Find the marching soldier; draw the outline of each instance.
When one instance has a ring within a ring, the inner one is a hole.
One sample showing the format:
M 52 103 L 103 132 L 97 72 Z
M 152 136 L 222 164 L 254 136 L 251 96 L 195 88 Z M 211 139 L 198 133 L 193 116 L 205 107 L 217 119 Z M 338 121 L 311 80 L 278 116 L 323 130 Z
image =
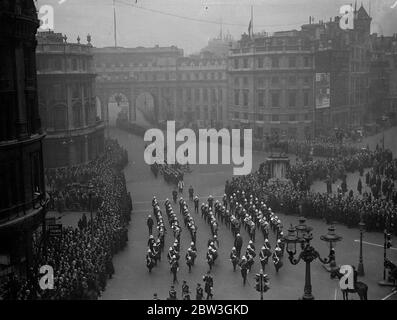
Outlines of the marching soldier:
M 185 300 L 190 300 L 190 292 L 189 287 L 186 282 L 187 281 L 183 280 L 182 289 L 182 299 Z
M 277 274 L 279 270 L 283 265 L 283 263 L 280 257 L 281 257 L 281 251 L 280 247 L 276 246 L 272 256 L 273 261 Z
M 174 203 L 176 204 L 177 202 L 178 191 L 174 189 L 172 193 Z
M 198 283 L 196 289 L 196 300 L 203 300 L 203 288 L 202 288 L 200 283 Z
M 177 300 L 177 294 L 176 290 L 175 290 L 173 285 L 172 285 L 170 290 L 169 293 L 169 298 L 166 300 Z
M 194 191 L 193 187 L 190 185 L 188 192 L 189 192 L 189 200 L 192 201 L 193 201 Z
M 150 214 L 148 216 L 147 223 L 149 234 L 150 235 L 152 235 L 152 231 L 154 222 Z
M 246 283 L 248 271 L 248 267 L 247 260 L 245 256 L 243 256 L 239 266 L 240 266 L 242 278 L 243 278 L 243 285 L 247 284 Z
M 197 195 L 196 195 L 194 199 L 194 210 L 196 214 L 198 213 L 199 205 L 199 199 Z
M 153 236 L 154 235 L 150 235 L 148 242 L 148 247 L 149 247 L 152 252 L 153 250 L 153 245 L 154 247 L 155 240 Z
M 236 248 L 238 256 L 240 257 L 241 255 L 241 250 L 243 243 L 243 241 L 241 236 L 238 232 L 237 234 L 234 242 L 234 247 Z
M 212 210 L 213 208 L 213 202 L 214 200 L 211 194 L 208 198 L 208 204 L 210 209 Z
M 233 247 L 230 254 L 230 259 L 232 263 L 233 267 L 233 271 L 237 270 L 236 269 L 236 267 L 238 263 L 239 259 L 236 248 L 234 247 Z

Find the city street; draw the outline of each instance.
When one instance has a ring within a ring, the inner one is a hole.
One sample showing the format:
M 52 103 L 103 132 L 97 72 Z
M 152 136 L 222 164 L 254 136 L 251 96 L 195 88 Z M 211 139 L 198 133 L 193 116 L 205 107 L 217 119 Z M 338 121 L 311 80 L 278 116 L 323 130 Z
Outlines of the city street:
M 149 274 L 145 261 L 147 248 L 148 232 L 146 221 L 148 214 L 152 213 L 151 200 L 154 194 L 161 204 L 161 209 L 166 198 L 171 198 L 172 186 L 166 183 L 161 175 L 156 179 L 143 159 L 144 145 L 143 139 L 117 129 L 111 129 L 111 137 L 117 138 L 120 144 L 128 150 L 129 163 L 125 170 L 128 190 L 132 195 L 134 209 L 129 229 L 129 240 L 127 248 L 114 257 L 115 273 L 102 296 L 101 299 L 151 299 L 156 291 L 161 299 L 167 298 L 172 279 L 166 254 L 173 238 L 171 231 L 167 232 L 165 249 L 161 263 Z M 249 277 L 249 282 L 244 288 L 239 270 L 234 272 L 228 255 L 234 243 L 231 231 L 221 224 L 219 230 L 220 249 L 218 258 L 213 269 L 214 283 L 214 299 L 259 299 L 259 294 L 254 288 L 254 276 L 261 268 L 257 257 Z M 184 226 L 182 236 L 180 267 L 176 289 L 180 299 L 182 281 L 187 280 L 194 299 L 197 282 L 203 283 L 202 276 L 209 270 L 205 258 L 207 241 L 210 236 L 210 228 L 200 216 L 193 213 L 198 229 L 197 238 L 198 256 L 190 274 L 183 258 L 190 243 L 190 235 Z M 188 199 L 187 189 L 192 185 L 196 194 L 205 202 L 208 196 L 221 197 L 224 192 L 224 182 L 232 177 L 232 165 L 192 165 L 193 172 L 185 175 L 185 187 L 183 198 Z M 383 275 L 383 233 L 365 233 L 363 244 L 365 277 L 358 279 L 368 285 L 368 299 L 381 299 L 390 293 L 390 288 L 378 286 L 377 282 Z M 305 266 L 303 262 L 294 267 L 284 255 L 284 265 L 277 275 L 271 260 L 266 271 L 270 277 L 270 290 L 265 293 L 264 299 L 299 299 L 303 294 Z M 336 260 L 338 265 L 349 264 L 357 266 L 359 258 L 359 230 L 336 224 L 336 232 L 344 238 L 336 246 Z M 312 262 L 312 280 L 313 294 L 316 299 L 342 300 L 342 296 L 337 279 L 332 281 L 319 260 Z M 328 245 L 319 239 L 321 235 L 327 233 L 327 224 L 318 220 L 308 220 L 307 224 L 313 227 L 313 245 L 324 258 L 328 255 Z M 298 217 L 279 214 L 286 234 L 289 224 L 298 224 Z M 254 153 L 253 170 L 257 169 L 260 163 L 266 159 L 264 154 Z M 256 244 L 256 252 L 261 247 L 263 239 L 261 234 L 257 231 Z M 392 248 L 389 252 L 393 261 L 397 261 L 397 248 Z M 244 251 L 248 243 L 248 233 L 242 231 Z M 275 242 L 272 232 L 269 240 L 274 248 Z M 349 299 L 358 299 L 357 294 L 350 294 Z M 177 205 L 173 205 L 174 211 L 179 212 Z M 320 183 L 316 183 L 321 188 L 326 188 Z M 194 204 L 189 202 L 191 211 Z M 180 221 L 183 225 L 181 214 Z M 356 186 L 348 186 L 355 189 Z

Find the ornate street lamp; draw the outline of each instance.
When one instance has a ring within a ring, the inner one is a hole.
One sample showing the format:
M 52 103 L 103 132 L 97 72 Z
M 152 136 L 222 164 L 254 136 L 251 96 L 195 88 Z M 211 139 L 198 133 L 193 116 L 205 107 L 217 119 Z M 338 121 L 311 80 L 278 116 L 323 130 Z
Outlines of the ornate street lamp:
M 360 215 L 359 230 L 360 228 L 360 249 L 359 262 L 357 270 L 357 275 L 359 276 L 363 276 L 365 275 L 363 261 L 363 245 L 362 247 L 363 241 L 363 234 L 365 226 L 365 223 L 363 222 L 362 215 Z
M 330 251 L 328 259 L 329 259 L 329 265 L 327 266 L 324 265 L 325 269 L 329 272 L 331 272 L 337 269 L 336 261 L 335 256 L 334 244 L 342 240 L 342 237 L 336 234 L 334 225 L 331 225 L 328 229 L 328 233 L 320 237 L 321 240 L 324 241 L 329 244 Z
M 299 218 L 299 225 L 295 227 L 291 226 L 288 231 L 288 235 L 283 239 L 287 245 L 287 250 L 291 264 L 296 265 L 302 260 L 306 263 L 305 281 L 304 292 L 302 300 L 314 300 L 314 296 L 312 295 L 311 276 L 311 271 L 310 266 L 311 262 L 318 258 L 324 265 L 329 263 L 329 259 L 322 259 L 319 254 L 310 244 L 310 242 L 313 238 L 311 232 L 312 228 L 305 225 L 305 218 Z M 294 258 L 296 251 L 296 243 L 301 243 L 302 250 L 299 254 L 298 259 Z

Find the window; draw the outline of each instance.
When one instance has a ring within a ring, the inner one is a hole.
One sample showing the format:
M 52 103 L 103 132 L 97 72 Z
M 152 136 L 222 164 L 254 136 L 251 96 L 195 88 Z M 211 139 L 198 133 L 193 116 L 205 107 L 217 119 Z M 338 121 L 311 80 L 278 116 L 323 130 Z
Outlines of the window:
M 310 58 L 308 57 L 304 57 L 304 67 L 310 67 Z
M 265 105 L 264 96 L 264 92 L 263 90 L 259 90 L 258 93 L 258 106 L 263 107 Z
M 304 79 L 304 84 L 306 85 L 310 84 L 311 80 L 312 79 L 308 76 L 305 76 Z
M 279 93 L 277 92 L 273 92 L 271 95 L 271 106 L 274 108 L 279 107 Z
M 34 152 L 30 154 L 31 158 L 31 168 L 32 188 L 32 193 L 39 192 L 37 193 L 42 193 L 43 189 L 42 181 L 40 177 L 41 177 L 41 173 L 42 169 L 40 163 L 41 163 L 40 159 L 41 159 L 39 152 Z
M 217 102 L 216 93 L 216 89 L 212 88 L 214 89 L 211 89 L 211 101 L 216 103 Z
M 304 90 L 303 95 L 303 106 L 309 106 L 309 92 L 308 90 Z
M 289 67 L 291 68 L 295 68 L 296 66 L 296 57 L 289 57 Z
M 262 114 L 258 114 L 258 121 L 263 121 L 264 119 L 264 115 Z
M 234 91 L 234 103 L 235 105 L 239 105 L 239 90 L 237 89 L 235 90 Z
M 296 105 L 296 91 L 292 90 L 290 92 L 289 90 L 288 99 L 288 106 L 291 107 L 295 107 Z
M 218 88 L 218 100 L 220 103 L 223 99 L 223 93 L 222 88 Z
M 195 91 L 195 98 L 196 102 L 200 100 L 200 89 L 196 88 Z
M 234 119 L 239 119 L 239 112 L 234 112 Z
M 290 76 L 288 80 L 290 85 L 296 85 L 297 81 L 297 80 L 296 76 Z
M 238 59 L 234 59 L 234 68 L 237 69 L 239 68 L 239 63 Z
M 244 68 L 248 68 L 248 58 L 244 58 L 243 61 L 243 66 Z
M 247 120 L 248 120 L 248 113 L 244 113 L 243 116 L 244 119 Z
M 67 112 L 66 107 L 62 106 L 58 106 L 54 108 L 53 121 L 53 125 L 55 130 L 62 130 L 66 129 L 67 123 L 66 125 L 67 117 Z
M 263 68 L 264 64 L 264 59 L 260 57 L 259 59 L 258 57 L 258 68 Z
M 239 79 L 237 76 L 234 80 L 234 84 L 237 88 L 239 85 Z
M 58 71 L 62 70 L 62 63 L 61 59 L 57 58 L 56 58 L 54 62 L 54 69 Z
M 82 107 L 80 103 L 76 103 L 73 107 L 73 124 L 75 128 L 78 128 L 82 126 Z
M 279 68 L 279 58 L 277 57 L 272 57 L 272 68 Z
M 274 122 L 278 122 L 279 120 L 279 115 L 277 114 L 273 114 L 271 117 L 271 121 Z
M 304 115 L 304 120 L 307 121 L 309 120 L 309 115 L 310 114 L 306 113 Z
M 290 114 L 289 117 L 289 121 L 296 121 L 296 115 L 294 114 Z
M 244 90 L 243 93 L 243 106 L 248 106 L 248 90 Z
M 72 70 L 75 71 L 79 68 L 78 67 L 77 59 L 73 58 L 72 61 Z
M 203 101 L 207 102 L 208 100 L 208 90 L 209 89 L 205 88 L 203 90 Z
M 248 79 L 249 78 L 245 77 L 244 76 L 243 81 L 244 86 L 247 86 L 248 84 Z
M 79 98 L 81 94 L 80 93 L 80 88 L 79 84 L 76 83 L 72 85 L 72 98 L 77 99 L 75 98 Z
M 170 78 L 168 73 L 165 73 L 165 80 L 167 80 L 168 82 L 169 78 Z
M 272 77 L 271 80 L 272 85 L 278 85 L 280 81 L 279 82 L 279 77 Z
M 288 128 L 288 137 L 291 138 L 296 138 L 297 134 L 297 128 L 291 127 L 292 128 Z

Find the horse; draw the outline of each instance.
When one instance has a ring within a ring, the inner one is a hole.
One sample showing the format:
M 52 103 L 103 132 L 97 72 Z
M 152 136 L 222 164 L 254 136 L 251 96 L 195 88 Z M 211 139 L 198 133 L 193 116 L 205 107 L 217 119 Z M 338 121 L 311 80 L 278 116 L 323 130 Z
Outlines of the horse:
M 360 300 L 368 300 L 367 296 L 368 292 L 368 287 L 365 283 L 356 280 L 356 275 L 357 271 L 352 267 L 354 271 L 355 274 L 354 279 L 354 289 L 341 289 L 343 297 L 343 300 L 348 300 L 348 294 L 351 293 L 357 293 L 359 296 Z M 331 279 L 335 278 L 336 276 L 339 280 L 345 275 L 340 272 L 340 268 L 336 270 L 331 272 Z

